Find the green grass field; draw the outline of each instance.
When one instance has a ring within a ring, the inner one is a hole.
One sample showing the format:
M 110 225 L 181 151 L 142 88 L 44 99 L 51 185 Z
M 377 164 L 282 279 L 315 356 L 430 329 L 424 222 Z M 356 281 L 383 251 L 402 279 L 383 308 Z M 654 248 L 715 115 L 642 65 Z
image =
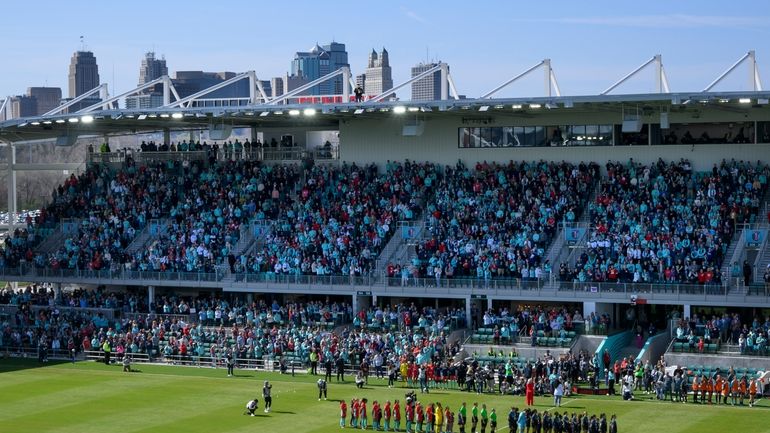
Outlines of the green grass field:
M 41 366 L 30 360 L 0 359 L 0 432 L 58 432 L 207 432 L 338 432 L 338 399 L 358 397 L 374 400 L 403 399 L 405 390 L 401 388 L 388 389 L 383 382 L 373 380 L 367 388 L 359 390 L 350 382 L 339 384 L 333 381 L 329 386 L 329 401 L 317 401 L 316 378 L 300 375 L 294 377 L 251 371 L 236 371 L 236 377 L 228 378 L 222 369 L 137 365 L 138 372 L 123 373 L 120 366 L 107 366 L 94 362 L 48 364 Z M 757 407 L 721 407 L 656 402 L 643 395 L 640 401 L 625 402 L 616 397 L 569 397 L 561 410 L 617 414 L 620 433 L 727 432 L 755 433 L 770 432 L 770 412 L 767 401 L 761 401 Z M 421 402 L 439 401 L 456 411 L 462 401 L 484 403 L 497 410 L 500 421 L 498 431 L 508 433 L 506 417 L 511 406 L 524 407 L 523 397 L 480 396 L 452 391 L 436 390 L 428 395 L 420 395 Z M 260 391 L 264 378 L 273 381 L 274 405 L 271 414 L 263 414 Z M 260 396 L 260 410 L 257 417 L 242 416 L 245 403 L 255 396 Z M 550 398 L 535 398 L 538 411 L 552 409 Z

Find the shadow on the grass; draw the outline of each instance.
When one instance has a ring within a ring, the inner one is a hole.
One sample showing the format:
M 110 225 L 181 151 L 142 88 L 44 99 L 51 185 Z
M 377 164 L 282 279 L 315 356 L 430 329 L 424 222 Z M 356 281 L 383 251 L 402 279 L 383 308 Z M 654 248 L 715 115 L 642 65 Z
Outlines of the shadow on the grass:
M 295 412 L 291 411 L 275 411 L 271 410 L 271 413 L 288 414 L 295 414 Z
M 0 359 L 0 374 L 3 373 L 32 369 L 43 368 L 51 366 L 60 366 L 64 364 L 71 364 L 71 362 L 67 360 L 58 360 L 50 359 L 45 363 L 38 362 L 37 358 L 11 358 L 5 357 Z

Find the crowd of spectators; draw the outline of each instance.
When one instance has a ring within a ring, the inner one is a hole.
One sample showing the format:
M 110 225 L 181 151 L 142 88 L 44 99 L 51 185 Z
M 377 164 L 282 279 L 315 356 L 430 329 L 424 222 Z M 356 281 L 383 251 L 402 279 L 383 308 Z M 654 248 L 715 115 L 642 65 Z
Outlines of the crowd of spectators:
M 1 247 L 0 265 L 10 268 L 27 262 L 41 268 L 59 269 L 209 273 L 229 269 L 230 273 L 362 276 L 374 272 L 379 254 L 400 222 L 425 217 L 427 236 L 417 241 L 415 258 L 409 263 L 392 263 L 386 268 L 390 277 L 415 278 L 475 278 L 489 282 L 493 278 L 542 279 L 553 271 L 544 254 L 560 222 L 576 222 L 594 185 L 601 178 L 599 195 L 587 206 L 591 219 L 586 248 L 572 267 L 563 262 L 557 272 L 562 281 L 720 284 L 723 279 L 720 269 L 728 246 L 738 224 L 755 221 L 765 191 L 770 168 L 762 162 L 724 161 L 706 172 L 695 172 L 687 160 L 649 164 L 608 162 L 605 176 L 600 178 L 598 165 L 542 162 L 479 163 L 472 167 L 389 161 L 383 166 L 266 165 L 256 161 L 171 161 L 140 164 L 128 160 L 119 170 L 94 163 L 81 175 L 72 175 L 54 191 L 51 203 L 23 229 L 16 230 Z M 48 253 L 35 252 L 39 227 L 54 225 L 69 218 L 77 223 L 67 231 L 60 247 Z M 269 229 L 253 249 L 236 250 L 246 223 L 259 222 Z M 127 254 L 126 249 L 150 220 L 160 221 L 157 235 L 135 253 Z M 152 151 L 154 143 L 145 143 L 146 151 Z
M 402 304 L 372 307 L 358 312 L 353 320 L 353 327 L 358 328 L 365 328 L 371 330 L 407 330 L 414 327 L 426 329 L 433 333 L 459 328 L 464 328 L 466 324 L 465 311 L 461 308 L 446 308 L 418 307 L 413 303 L 409 305 Z
M 512 341 L 512 337 L 519 335 L 525 337 L 536 337 L 541 333 L 547 337 L 565 337 L 564 332 L 574 331 L 577 324 L 584 325 L 584 318 L 580 312 L 565 306 L 558 307 L 543 305 L 518 305 L 515 310 L 510 310 L 506 307 L 499 308 L 496 312 L 493 308 L 483 314 L 482 320 L 483 328 L 493 328 L 493 343 L 498 344 L 502 341 Z
M 126 267 L 133 270 L 197 272 L 213 272 L 216 265 L 234 265 L 233 250 L 241 236 L 241 226 L 253 219 L 260 220 L 277 218 L 288 205 L 299 175 L 295 166 L 271 166 L 249 161 L 239 161 L 226 164 L 205 165 L 194 161 L 176 181 L 180 192 L 177 199 L 169 202 L 166 214 L 169 222 L 166 230 L 144 250 L 137 254 Z
M 150 165 L 139 165 L 129 161 L 118 171 L 102 165 L 91 165 L 81 176 L 72 175 L 53 192 L 53 200 L 29 226 L 55 224 L 71 217 L 78 225 L 66 235 L 61 247 L 48 254 L 33 253 L 30 246 L 34 240 L 29 231 L 20 230 L 4 243 L 0 259 L 6 267 L 16 266 L 23 260 L 36 266 L 54 269 L 170 271 L 195 272 L 213 272 L 215 266 L 228 264 L 228 257 L 239 238 L 241 225 L 251 219 L 277 218 L 300 176 L 295 166 L 269 166 L 256 162 L 244 161 L 210 165 L 203 161 L 158 163 Z M 149 246 L 132 255 L 126 254 L 125 249 L 150 219 L 162 219 L 169 222 Z
M 706 345 L 711 344 L 728 344 L 737 345 L 741 354 L 752 354 L 767 355 L 768 337 L 770 333 L 770 317 L 755 316 L 751 321 L 744 321 L 739 314 L 726 312 L 721 314 L 713 314 L 709 317 L 706 313 L 694 314 L 690 318 L 678 319 L 675 331 L 675 342 L 686 344 L 690 352 L 698 352 L 703 353 Z
M 148 312 L 147 297 L 139 294 L 136 290 L 116 291 L 107 292 L 101 287 L 91 290 L 79 288 L 72 290 L 56 290 L 50 285 L 39 285 L 33 284 L 19 290 L 13 290 L 9 285 L 0 290 L 0 305 L 25 305 L 37 307 L 65 308 L 98 309 L 109 309 L 129 313 Z
M 420 213 L 418 199 L 429 193 L 437 175 L 434 164 L 406 163 L 388 162 L 381 172 L 376 165 L 362 166 L 344 164 L 340 167 L 314 166 L 305 172 L 305 180 L 292 204 L 283 210 L 278 220 L 260 248 L 250 254 L 241 256 L 235 266 L 237 272 L 303 275 L 367 275 L 372 271 L 379 253 L 396 229 L 397 222 L 413 220 Z
M 427 228 L 430 239 L 417 245 L 417 257 L 412 265 L 403 265 L 399 271 L 417 273 L 421 276 L 440 278 L 472 277 L 487 280 L 499 277 L 530 279 L 537 279 L 550 272 L 550 265 L 544 261 L 544 252 L 557 230 L 558 223 L 575 221 L 582 211 L 587 196 L 599 173 L 599 167 L 595 164 L 552 163 L 540 162 L 479 163 L 471 170 L 460 162 L 454 167 L 446 167 L 444 175 L 427 203 Z
M 591 220 L 586 250 L 579 257 L 573 268 L 562 263 L 559 273 L 561 281 L 595 282 L 620 282 L 720 284 L 722 280 L 721 268 L 725 253 L 738 224 L 753 222 L 758 213 L 760 204 L 766 190 L 770 168 L 763 162 L 723 161 L 706 172 L 695 172 L 688 161 L 684 160 L 668 163 L 661 160 L 648 166 L 630 160 L 627 164 L 609 162 L 606 167 L 607 173 L 601 183 L 601 189 L 595 201 L 589 205 Z

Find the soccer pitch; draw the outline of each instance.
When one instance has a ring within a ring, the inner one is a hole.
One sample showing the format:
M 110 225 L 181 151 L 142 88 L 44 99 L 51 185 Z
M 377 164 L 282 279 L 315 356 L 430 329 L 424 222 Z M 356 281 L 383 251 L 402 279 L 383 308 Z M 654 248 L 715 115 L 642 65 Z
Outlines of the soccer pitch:
M 338 399 L 367 398 L 369 402 L 399 399 L 404 404 L 404 387 L 388 388 L 384 380 L 372 379 L 364 390 L 355 388 L 351 377 L 342 385 L 333 380 L 329 384 L 329 401 L 318 401 L 316 378 L 302 374 L 295 377 L 273 373 L 237 370 L 234 377 L 228 378 L 224 369 L 138 365 L 135 372 L 125 374 L 119 365 L 108 366 L 94 362 L 39 364 L 31 360 L 3 359 L 0 363 L 0 432 L 74 432 L 269 432 L 340 432 Z M 617 414 L 620 433 L 717 432 L 770 432 L 770 411 L 764 399 L 755 407 L 706 406 L 653 401 L 646 395 L 637 393 L 638 401 L 624 402 L 619 397 L 583 396 L 566 398 L 560 411 Z M 498 411 L 498 432 L 508 433 L 507 416 L 511 406 L 524 407 L 524 397 L 480 395 L 437 389 L 428 394 L 418 394 L 422 403 L 438 401 L 455 411 L 464 400 L 469 408 L 474 401 Z M 262 410 L 261 386 L 265 379 L 273 382 L 273 411 L 267 415 Z M 246 401 L 259 397 L 260 406 L 256 417 L 243 416 Z M 553 410 L 552 398 L 535 397 L 537 411 Z

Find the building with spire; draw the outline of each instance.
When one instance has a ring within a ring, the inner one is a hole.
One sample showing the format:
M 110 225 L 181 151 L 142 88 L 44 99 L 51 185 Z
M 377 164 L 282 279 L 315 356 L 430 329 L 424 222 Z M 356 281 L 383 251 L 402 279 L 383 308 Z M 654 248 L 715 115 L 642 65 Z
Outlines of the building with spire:
M 73 54 L 69 68 L 69 98 L 75 98 L 99 86 L 100 81 L 97 61 L 92 51 L 78 51 Z
M 69 67 L 68 82 L 69 87 L 68 98 L 62 101 L 66 102 L 84 94 L 100 85 L 100 79 L 97 61 L 92 51 L 77 51 L 72 55 Z M 93 95 L 69 107 L 65 112 L 74 112 L 94 104 L 102 100 L 97 95 Z
M 393 88 L 392 71 L 389 62 L 389 54 L 384 47 L 379 54 L 373 49 L 369 56 L 368 63 L 363 79 L 364 84 L 363 88 L 366 95 L 373 96 L 379 95 L 388 90 Z

